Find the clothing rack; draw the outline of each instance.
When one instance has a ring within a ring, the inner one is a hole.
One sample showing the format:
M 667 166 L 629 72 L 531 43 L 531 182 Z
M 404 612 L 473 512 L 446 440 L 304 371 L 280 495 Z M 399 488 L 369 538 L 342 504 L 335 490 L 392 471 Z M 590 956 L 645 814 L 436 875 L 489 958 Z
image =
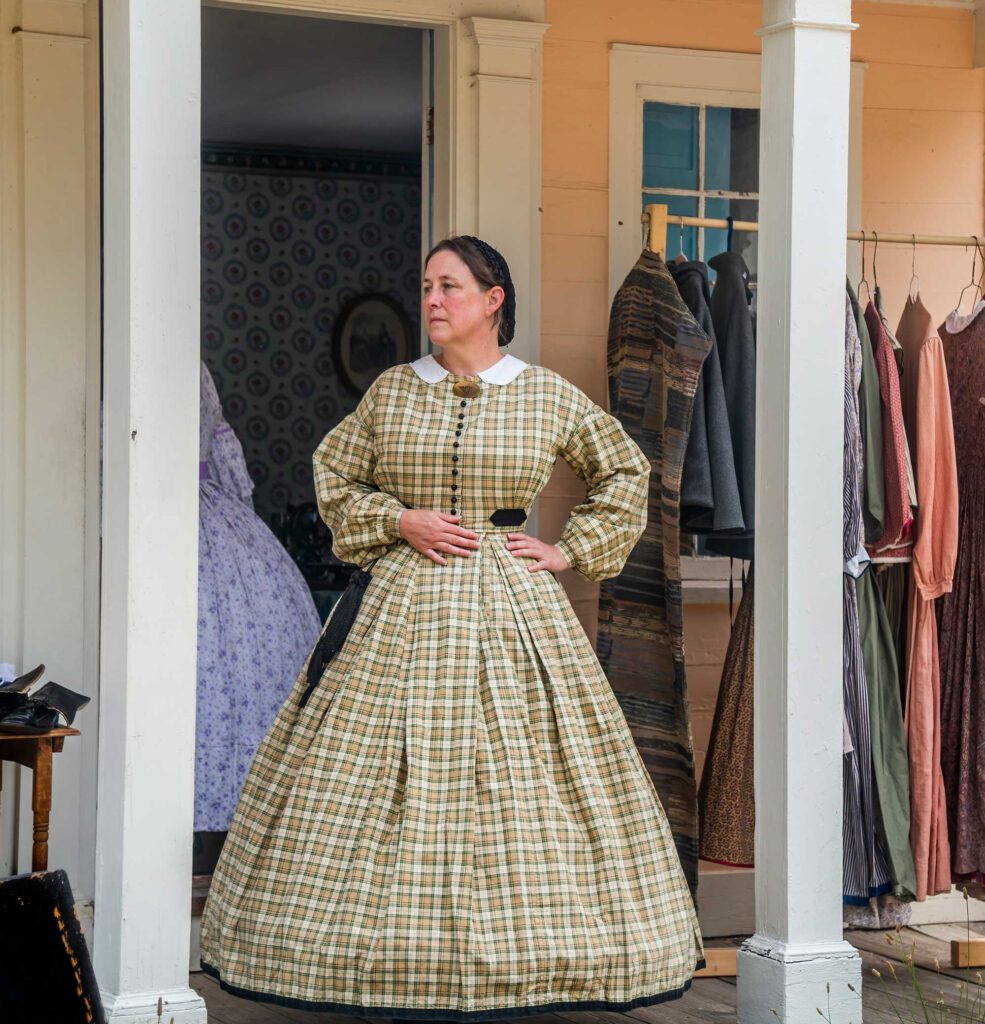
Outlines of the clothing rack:
M 666 204 L 648 204 L 641 217 L 642 222 L 647 225 L 647 245 L 650 250 L 663 254 L 666 250 L 667 232 L 670 225 L 683 227 L 699 227 L 747 232 L 759 232 L 758 222 L 671 215 Z M 985 236 L 966 235 L 962 236 L 950 235 L 912 234 L 866 231 L 848 231 L 847 240 L 866 242 L 913 245 L 936 245 L 968 247 L 975 246 L 985 251 Z
M 648 204 L 640 217 L 647 229 L 647 248 L 663 256 L 666 252 L 668 227 L 696 227 L 745 232 L 759 232 L 759 222 L 676 215 L 670 215 L 666 204 Z M 985 236 L 882 233 L 871 231 L 847 231 L 847 239 L 853 241 L 912 245 L 932 245 L 969 247 L 974 245 L 981 254 L 985 266 Z M 736 976 L 735 948 L 723 947 L 709 947 L 705 950 L 707 967 L 694 976 Z M 985 966 L 985 941 L 956 941 L 951 942 L 951 960 L 954 967 Z

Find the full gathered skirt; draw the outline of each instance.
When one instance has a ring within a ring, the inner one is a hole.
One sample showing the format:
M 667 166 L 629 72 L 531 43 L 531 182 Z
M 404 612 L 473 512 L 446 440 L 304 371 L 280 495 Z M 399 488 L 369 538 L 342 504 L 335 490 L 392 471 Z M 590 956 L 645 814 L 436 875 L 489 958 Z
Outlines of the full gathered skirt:
M 306 681 L 303 671 L 258 751 L 214 876 L 202 923 L 202 966 L 235 993 L 285 1005 L 373 1015 L 467 1020 L 531 1014 L 560 1008 L 622 1010 L 679 996 L 704 957 L 695 912 L 664 813 L 617 700 L 559 582 L 506 550 L 504 529 L 488 528 L 477 553 L 438 565 L 402 542 L 379 559 L 348 638 L 303 709 L 297 706 Z

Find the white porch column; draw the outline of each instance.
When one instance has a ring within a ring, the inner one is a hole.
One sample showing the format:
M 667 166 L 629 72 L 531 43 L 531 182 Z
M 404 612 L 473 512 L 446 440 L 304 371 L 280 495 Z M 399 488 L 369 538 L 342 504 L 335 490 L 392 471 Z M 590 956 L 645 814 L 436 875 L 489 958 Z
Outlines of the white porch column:
M 206 1020 L 204 1003 L 188 986 L 192 849 L 197 590 L 199 343 L 200 33 L 199 0 L 103 0 L 104 115 L 104 473 L 101 656 L 94 965 L 111 1022 L 197 1024 Z
M 475 178 L 477 185 L 474 233 L 501 249 L 508 262 L 518 292 L 516 338 L 509 351 L 527 361 L 538 362 L 540 346 L 540 295 L 541 93 L 543 36 L 549 26 L 544 23 L 473 17 L 465 19 L 465 27 L 476 43 L 478 52 L 474 82 L 476 111 Z
M 850 0 L 765 0 L 762 61 L 760 250 L 758 327 L 755 708 L 756 748 L 756 932 L 739 953 L 738 1018 L 741 1024 L 777 1024 L 797 1024 L 818 1018 L 818 1007 L 836 1024 L 861 1021 L 861 958 L 842 938 L 842 479 L 845 245 L 847 195 L 850 59 Z

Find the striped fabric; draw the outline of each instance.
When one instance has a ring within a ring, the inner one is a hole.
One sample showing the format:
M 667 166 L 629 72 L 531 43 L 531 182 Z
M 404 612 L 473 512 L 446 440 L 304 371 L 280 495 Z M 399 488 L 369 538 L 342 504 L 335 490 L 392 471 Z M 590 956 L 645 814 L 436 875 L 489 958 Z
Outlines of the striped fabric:
M 680 561 L 680 486 L 696 388 L 711 342 L 686 307 L 661 256 L 645 249 L 615 296 L 610 317 L 608 340 L 609 408 L 650 459 L 649 516 L 646 529 L 619 576 L 602 584 L 597 645 L 599 657 L 626 717 L 640 753 L 669 818 L 677 849 L 692 891 L 696 890 L 698 849 L 697 798 L 686 689 Z
M 868 570 L 869 558 L 863 545 L 862 500 L 863 464 L 858 392 L 861 380 L 861 344 L 850 299 L 846 293 L 844 408 L 845 412 L 843 494 L 844 521 L 843 536 L 844 573 L 843 578 L 844 613 L 843 662 L 844 713 L 851 750 L 846 751 L 843 778 L 843 892 L 846 903 L 867 904 L 870 898 L 889 891 L 891 885 L 886 855 L 877 825 L 878 812 L 874 788 L 870 711 L 860 634 L 856 580 Z
M 695 911 L 665 817 L 623 715 L 560 583 L 505 549 L 506 533 L 523 529 L 489 523 L 496 508 L 530 508 L 560 455 L 586 480 L 587 496 L 565 523 L 562 544 L 580 573 L 594 580 L 617 574 L 644 527 L 649 466 L 617 421 L 555 372 L 527 365 L 509 382 L 482 381 L 478 398 L 461 400 L 451 392 L 457 374 L 428 383 L 406 363 L 380 374 L 356 409 L 325 437 L 314 456 L 317 496 L 339 556 L 363 566 L 379 556 L 353 629 L 303 710 L 295 703 L 305 684 L 304 670 L 257 753 L 215 874 L 202 921 L 202 967 L 237 994 L 280 1004 L 363 1016 L 484 1021 L 564 1009 L 624 1010 L 673 998 L 685 990 L 703 954 Z M 400 538 L 396 518 L 403 507 L 461 509 L 464 524 L 482 535 L 478 552 L 437 565 Z

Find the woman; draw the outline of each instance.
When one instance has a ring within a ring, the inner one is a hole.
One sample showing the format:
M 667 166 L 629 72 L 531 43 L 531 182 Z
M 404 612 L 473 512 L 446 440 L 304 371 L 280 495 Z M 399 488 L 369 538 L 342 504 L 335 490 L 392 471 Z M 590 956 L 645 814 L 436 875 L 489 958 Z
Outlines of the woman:
M 498 351 L 513 338 L 515 298 L 505 259 L 480 239 L 462 236 L 437 244 L 424 264 L 423 313 L 431 339 L 443 351 L 383 371 L 352 413 L 326 436 L 313 456 L 318 500 L 340 558 L 371 568 L 372 577 L 347 640 L 302 708 L 304 673 L 257 753 L 212 884 L 202 923 L 202 967 L 235 993 L 293 1006 L 410 1020 L 483 1020 L 569 1009 L 623 1010 L 680 996 L 704 957 L 695 912 L 663 811 L 616 699 L 555 574 L 570 567 L 591 581 L 616 575 L 645 527 L 649 464 L 616 420 L 558 374 Z M 522 523 L 561 454 L 589 487 L 554 546 L 524 533 Z
M 200 365 L 200 470 L 196 751 L 193 873 L 211 873 L 255 751 L 289 692 L 298 670 L 320 633 L 320 619 L 303 575 L 253 507 L 253 485 L 240 441 L 224 416 L 213 378 L 203 361 Z

